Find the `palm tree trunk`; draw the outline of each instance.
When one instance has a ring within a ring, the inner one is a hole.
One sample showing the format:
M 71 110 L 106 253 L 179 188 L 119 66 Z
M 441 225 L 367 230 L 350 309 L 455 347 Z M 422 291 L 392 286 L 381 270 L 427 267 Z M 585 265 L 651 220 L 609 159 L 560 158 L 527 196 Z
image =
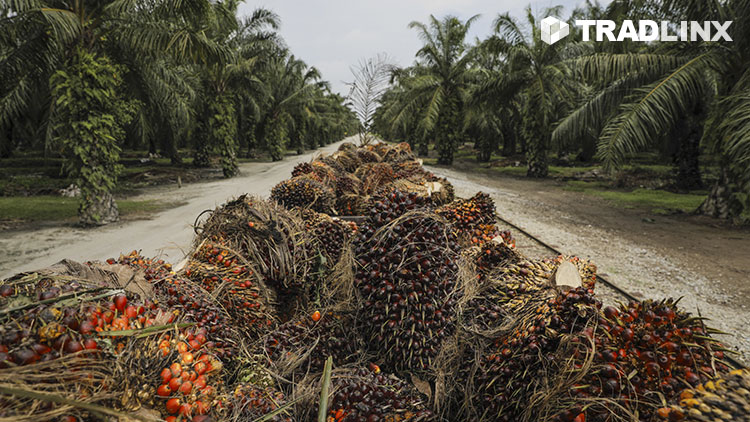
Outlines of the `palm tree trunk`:
M 526 122 L 527 127 L 524 133 L 528 139 L 526 152 L 527 162 L 527 177 L 540 178 L 544 178 L 548 176 L 548 151 L 551 135 L 549 130 L 537 119 L 532 116 L 528 116 Z
M 6 127 L 0 128 L 0 158 L 9 158 L 12 156 L 13 152 L 12 123 Z
M 82 202 L 79 211 L 79 221 L 82 226 L 96 226 L 105 225 L 119 220 L 119 210 L 112 194 L 108 192 L 100 192 L 93 198 L 88 198 Z
M 677 150 L 674 157 L 674 161 L 677 175 L 675 184 L 678 189 L 689 191 L 689 190 L 700 189 L 703 185 L 699 163 L 700 149 L 700 141 L 703 135 L 703 125 L 704 117 L 699 106 L 678 124 L 674 134 L 677 138 Z
M 708 196 L 696 211 L 700 214 L 722 219 L 730 219 L 738 217 L 750 207 L 749 200 L 745 198 L 745 204 L 738 197 L 743 197 L 747 198 L 747 195 L 737 195 L 737 187 L 732 182 L 730 171 L 724 163 L 722 163 L 720 178 L 714 184 L 711 188 Z

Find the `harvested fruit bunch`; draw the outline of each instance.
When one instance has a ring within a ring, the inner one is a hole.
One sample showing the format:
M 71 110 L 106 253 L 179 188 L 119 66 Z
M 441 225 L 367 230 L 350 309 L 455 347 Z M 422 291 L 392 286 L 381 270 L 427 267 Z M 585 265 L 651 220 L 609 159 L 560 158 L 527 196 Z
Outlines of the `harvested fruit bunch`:
M 491 242 L 486 242 L 480 247 L 475 248 L 472 252 L 472 258 L 476 266 L 479 278 L 484 280 L 491 274 L 497 271 L 501 271 L 506 267 L 511 265 L 520 263 L 523 259 L 522 255 L 515 250 L 512 246 L 507 243 Z
M 234 321 L 234 325 L 242 330 L 244 335 L 252 339 L 258 339 L 275 324 L 275 319 L 269 305 L 271 298 L 268 290 L 258 278 L 254 276 L 253 271 L 241 263 L 245 260 L 219 245 L 206 242 L 194 252 L 183 273 L 185 277 L 197 284 L 213 295 L 231 315 Z
M 275 186 L 271 192 L 271 199 L 275 201 L 289 209 L 296 207 L 309 208 L 319 212 L 332 213 L 333 209 L 334 195 L 332 190 L 320 182 L 308 176 L 301 176 L 283 181 Z
M 332 172 L 334 176 L 339 173 L 343 173 L 347 171 L 345 167 L 338 159 L 333 156 L 324 156 L 316 160 L 312 163 L 314 167 L 319 166 L 327 168 L 326 173 Z
M 341 256 L 343 248 L 348 246 L 356 230 L 356 224 L 346 222 L 328 217 L 321 219 L 310 226 L 313 236 L 317 242 L 317 246 L 324 255 L 329 267 L 333 267 L 339 260 Z
M 557 354 L 562 338 L 561 333 L 578 333 L 595 320 L 601 305 L 592 294 L 583 289 L 576 289 L 555 295 L 551 290 L 529 302 L 521 313 L 516 315 L 518 319 L 513 330 L 508 334 L 500 334 L 474 364 L 468 359 L 462 371 L 462 379 L 467 379 L 472 370 L 477 370 L 473 381 L 476 389 L 466 388 L 467 396 L 479 398 L 473 418 L 484 421 L 545 420 L 537 418 L 523 419 L 537 410 L 528 405 L 532 394 L 546 388 L 550 374 L 565 369 L 560 366 L 566 361 Z
M 303 298 L 296 296 L 305 293 L 312 278 L 312 274 L 318 272 L 320 263 L 318 251 L 314 247 L 315 243 L 299 213 L 293 213 L 274 202 L 248 197 L 244 195 L 214 210 L 209 217 L 199 228 L 200 234 L 196 239 L 196 247 L 206 239 L 214 244 L 219 243 L 242 255 L 255 275 L 266 285 L 275 290 L 278 300 L 292 302 Z
M 382 161 L 382 157 L 374 151 L 360 148 L 355 151 L 357 155 L 362 164 L 371 163 L 377 163 Z
M 201 420 L 207 415 L 221 415 L 225 403 L 222 397 L 224 387 L 221 376 L 223 364 L 213 353 L 214 343 L 209 340 L 208 333 L 204 328 L 196 330 L 188 330 L 179 336 L 167 334 L 159 341 L 159 355 L 166 358 L 166 362 L 158 373 L 154 373 L 155 396 L 157 400 L 156 408 L 165 416 L 180 417 L 184 420 Z
M 338 215 L 360 215 L 365 212 L 363 199 L 360 195 L 361 187 L 361 181 L 351 174 L 342 174 L 336 181 L 335 195 L 336 194 L 335 208 Z
M 117 290 L 101 286 L 89 285 L 84 281 L 71 280 L 65 277 L 33 277 L 29 276 L 15 282 L 1 285 L 0 290 L 3 300 L 2 308 L 7 312 L 8 321 L 0 326 L 0 369 L 54 360 L 64 355 L 77 353 L 86 350 L 98 350 L 105 346 L 111 354 L 119 353 L 125 346 L 124 341 L 104 341 L 102 336 L 109 332 L 144 328 L 160 324 L 157 320 L 160 311 L 155 303 L 148 300 L 142 301 L 131 293 L 130 298 Z M 172 322 L 174 316 L 167 316 L 162 323 Z M 70 304 L 70 299 L 76 297 L 74 304 Z M 27 304 L 20 307 L 15 304 Z
M 366 223 L 360 230 L 361 234 L 355 248 L 357 270 L 354 281 L 364 301 L 360 313 L 363 333 L 371 349 L 386 359 L 389 365 L 399 370 L 426 371 L 439 350 L 443 340 L 453 332 L 456 300 L 457 244 L 446 223 L 432 212 L 415 211 L 406 214 L 377 230 Z M 390 210 L 370 217 L 379 221 L 387 221 L 392 218 Z
M 232 395 L 232 399 L 228 406 L 231 413 L 231 420 L 245 420 L 252 421 L 259 420 L 269 414 L 278 410 L 286 405 L 286 401 L 284 394 L 271 387 L 261 388 L 249 383 L 243 383 L 236 386 Z M 262 420 L 273 422 L 291 422 L 294 420 L 289 414 L 292 410 L 287 410 L 268 419 Z
M 292 177 L 296 177 L 301 176 L 312 173 L 313 172 L 313 168 L 310 162 L 303 162 L 298 164 L 293 168 L 292 175 Z
M 184 274 L 176 275 L 170 271 L 166 276 L 159 260 L 144 258 L 135 251 L 126 256 L 122 256 L 117 260 L 111 259 L 107 261 L 128 265 L 145 270 L 148 275 L 150 269 L 159 276 L 149 281 L 154 282 L 153 287 L 156 300 L 162 305 L 168 307 L 168 314 L 171 318 L 168 322 L 179 320 L 194 323 L 200 328 L 205 328 L 210 336 L 214 339 L 212 343 L 212 352 L 221 358 L 229 361 L 237 353 L 236 346 L 240 338 L 247 334 L 241 334 L 240 329 L 245 328 L 234 323 L 226 308 L 219 304 L 202 285 L 191 280 Z
M 377 191 L 377 189 L 392 182 L 396 179 L 394 172 L 390 164 L 383 162 L 377 163 L 365 164 L 358 168 L 354 175 L 360 180 L 362 181 L 362 192 L 369 195 Z
M 468 239 L 474 244 L 482 243 L 483 240 L 491 240 L 480 237 L 487 231 L 487 226 L 494 226 L 495 220 L 495 208 L 494 201 L 486 194 L 480 192 L 469 199 L 458 199 L 438 209 L 437 213 L 447 219 L 454 227 L 458 232 L 459 237 Z M 475 229 L 479 231 L 479 238 Z M 491 232 L 494 238 L 494 231 Z
M 358 167 L 363 163 L 355 151 L 346 151 L 342 152 L 340 151 L 335 153 L 331 156 L 341 167 L 344 171 L 350 173 L 354 173 Z
M 153 282 L 174 274 L 171 264 L 167 263 L 163 260 L 154 258 L 143 257 L 139 252 L 134 250 L 127 255 L 122 255 L 117 259 L 109 258 L 106 262 L 111 265 L 127 265 L 137 270 L 142 271 L 146 281 Z
M 603 309 L 596 330 L 589 328 L 584 333 L 573 340 L 577 346 L 573 353 L 579 365 L 593 352 L 594 371 L 589 372 L 570 392 L 573 399 L 589 403 L 585 413 L 588 421 L 606 421 L 614 415 L 624 416 L 623 409 L 630 413 L 636 413 L 646 421 L 654 417 L 662 399 L 670 401 L 676 398 L 687 388 L 708 381 L 718 373 L 728 372 L 728 367 L 720 360 L 724 354 L 722 346 L 708 335 L 713 331 L 704 326 L 701 319 L 692 317 L 678 308 L 672 299 L 658 302 L 647 301 Z M 565 416 L 559 416 L 558 420 L 565 421 Z M 618 404 L 612 404 L 613 398 Z
M 265 337 L 265 348 L 268 355 L 284 373 L 291 372 L 299 374 L 322 371 L 327 356 L 332 356 L 335 367 L 354 362 L 361 356 L 362 344 L 356 333 L 351 329 L 354 324 L 352 315 L 338 312 L 327 312 L 322 314 L 318 311 L 313 311 L 281 326 Z M 295 367 L 288 369 L 286 359 L 293 361 Z M 297 361 L 304 354 L 310 354 L 304 361 Z
M 694 389 L 684 390 L 679 397 L 679 404 L 658 409 L 658 413 L 662 420 L 693 422 L 706 422 L 719 421 L 750 422 L 750 371 L 746 369 L 731 371 L 701 385 Z
M 408 212 L 417 210 L 426 207 L 426 202 L 424 198 L 413 192 L 403 192 L 397 189 L 393 189 L 380 196 L 373 197 L 367 218 L 368 225 L 372 228 L 378 228 L 386 225 Z
M 371 364 L 368 369 L 362 368 L 339 373 L 332 376 L 333 396 L 329 405 L 329 411 L 328 422 L 360 422 L 383 421 L 420 422 L 437 421 L 437 417 L 425 406 L 426 398 L 407 383 L 392 375 L 386 375 L 382 373 L 377 365 Z
M 416 156 L 412 153 L 411 146 L 407 143 L 403 142 L 396 145 L 385 148 L 381 155 L 384 161 L 391 163 L 399 163 L 411 161 L 413 162 L 416 161 Z

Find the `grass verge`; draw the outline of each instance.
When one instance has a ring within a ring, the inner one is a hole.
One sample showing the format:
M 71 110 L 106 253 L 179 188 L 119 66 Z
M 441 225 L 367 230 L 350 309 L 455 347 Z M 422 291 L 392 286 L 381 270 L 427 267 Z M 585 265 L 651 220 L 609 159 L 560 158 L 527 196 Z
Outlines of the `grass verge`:
M 630 208 L 646 208 L 655 214 L 671 214 L 675 212 L 689 213 L 697 209 L 705 198 L 707 193 L 703 191 L 697 191 L 689 193 L 675 193 L 667 191 L 638 188 L 631 191 L 610 189 L 605 184 L 600 182 L 568 181 L 563 188 L 564 190 L 578 192 L 599 197 L 610 201 L 619 206 Z
M 79 202 L 77 198 L 70 198 L 51 196 L 34 196 L 32 197 L 0 197 L 0 221 L 4 220 L 33 222 L 44 221 L 61 221 L 77 218 L 77 214 Z M 167 205 L 155 200 L 145 200 L 141 201 L 129 200 L 117 200 L 121 216 L 126 217 L 132 217 L 141 216 L 167 208 Z

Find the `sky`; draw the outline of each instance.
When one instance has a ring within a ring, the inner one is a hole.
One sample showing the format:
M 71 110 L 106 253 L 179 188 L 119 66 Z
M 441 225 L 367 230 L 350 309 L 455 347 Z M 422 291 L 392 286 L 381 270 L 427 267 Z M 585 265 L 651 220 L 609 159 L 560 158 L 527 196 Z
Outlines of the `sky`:
M 401 66 L 409 66 L 414 60 L 414 55 L 421 45 L 416 30 L 408 28 L 408 24 L 415 20 L 427 23 L 430 13 L 439 18 L 447 14 L 455 15 L 464 20 L 476 14 L 481 14 L 480 19 L 474 23 L 468 39 L 483 38 L 490 33 L 492 22 L 499 13 L 509 12 L 517 18 L 523 18 L 528 4 L 537 15 L 549 6 L 562 5 L 565 9 L 564 18 L 578 5 L 584 4 L 585 0 L 275 0 L 247 0 L 240 7 L 240 15 L 249 15 L 254 9 L 261 7 L 273 10 L 281 17 L 281 34 L 293 53 L 308 64 L 316 67 L 331 84 L 333 91 L 345 95 L 349 92 L 346 83 L 354 79 L 350 69 L 362 60 L 374 57 L 380 53 L 387 53 L 392 63 Z M 609 0 L 602 0 L 603 5 Z

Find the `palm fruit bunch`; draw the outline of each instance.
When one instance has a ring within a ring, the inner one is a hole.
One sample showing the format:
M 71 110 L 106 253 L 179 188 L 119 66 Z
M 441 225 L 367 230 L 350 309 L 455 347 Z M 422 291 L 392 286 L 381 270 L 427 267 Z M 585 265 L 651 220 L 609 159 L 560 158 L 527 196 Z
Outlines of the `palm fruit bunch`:
M 724 348 L 709 335 L 716 331 L 704 326 L 702 319 L 690 316 L 687 312 L 678 308 L 675 301 L 669 299 L 657 302 L 648 301 L 615 307 L 609 306 L 603 309 L 595 329 L 590 327 L 577 338 L 577 347 L 572 354 L 580 366 L 592 352 L 594 371 L 589 372 L 571 391 L 571 396 L 580 401 L 590 401 L 594 398 L 606 398 L 600 401 L 593 401 L 586 411 L 587 421 L 605 421 L 613 415 L 621 414 L 623 408 L 636 412 L 646 421 L 655 416 L 655 411 L 662 399 L 670 401 L 678 397 L 685 389 L 710 380 L 717 375 L 728 371 L 729 367 L 721 360 L 724 356 Z M 611 399 L 617 400 L 618 405 L 611 405 Z
M 270 292 L 254 274 L 252 270 L 243 265 L 244 259 L 223 247 L 221 243 L 215 243 L 205 242 L 195 250 L 183 273 L 185 277 L 212 294 L 215 300 L 219 302 L 234 320 L 234 325 L 242 330 L 245 337 L 253 339 L 259 338 L 274 325 L 275 319 L 269 305 L 271 301 Z
M 437 421 L 437 417 L 425 406 L 425 397 L 406 382 L 392 375 L 386 375 L 382 373 L 377 365 L 370 364 L 368 368 L 349 369 L 335 374 L 332 379 L 333 391 L 333 396 L 329 404 L 328 422 L 373 422 L 377 421 L 400 422 L 420 422 Z
M 313 237 L 317 242 L 317 246 L 322 254 L 324 254 L 329 267 L 334 266 L 339 260 L 343 250 L 350 242 L 357 229 L 356 224 L 328 217 L 324 214 L 318 214 L 319 218 L 308 222 L 307 227 L 311 232 Z
M 309 174 L 313 172 L 313 168 L 310 162 L 303 162 L 298 164 L 293 168 L 292 175 L 292 177 L 296 177 L 305 175 Z
M 352 151 L 346 151 L 342 152 L 341 151 L 334 153 L 331 157 L 336 160 L 345 172 L 354 173 L 358 167 L 362 164 L 362 162 L 356 152 Z
M 376 196 L 371 199 L 371 205 L 367 217 L 368 227 L 373 230 L 386 225 L 401 216 L 408 212 L 424 208 L 427 204 L 425 199 L 414 192 L 403 192 L 397 189 L 392 189 L 383 193 L 382 196 Z
M 377 163 L 383 161 L 380 155 L 374 151 L 362 148 L 355 150 L 358 157 L 362 164 L 371 163 Z
M 321 371 L 328 356 L 333 356 L 334 365 L 338 366 L 355 362 L 361 354 L 362 344 L 358 337 L 352 331 L 353 319 L 350 314 L 339 312 L 314 312 L 300 316 L 295 320 L 283 324 L 265 337 L 265 352 L 280 370 L 302 374 Z M 288 368 L 286 362 L 292 362 L 295 367 Z M 297 360 L 307 354 L 303 362 Z
M 305 208 L 310 208 L 319 212 L 331 213 L 333 211 L 334 195 L 333 191 L 322 183 L 307 176 L 299 176 L 281 182 L 274 187 L 271 192 L 271 199 L 275 201 L 289 209 L 296 207 Z
M 335 204 L 335 208 L 338 215 L 360 215 L 364 213 L 364 202 L 360 195 L 361 187 L 361 181 L 353 175 L 348 173 L 344 173 L 337 178 L 336 182 L 335 193 L 336 197 Z
M 153 283 L 154 295 L 157 303 L 167 308 L 161 318 L 164 323 L 179 320 L 194 323 L 197 327 L 206 329 L 209 336 L 215 340 L 211 342 L 212 353 L 221 358 L 229 361 L 237 352 L 237 344 L 242 335 L 238 330 L 246 328 L 235 324 L 225 308 L 212 297 L 205 287 L 189 279 L 190 273 L 177 275 L 172 272 L 169 264 L 165 264 L 160 260 L 145 258 L 134 251 L 128 255 L 121 256 L 118 260 L 110 259 L 106 262 L 128 265 L 135 268 L 143 270 L 148 278 L 155 274 L 159 275 L 148 280 Z M 170 273 L 165 272 L 166 268 L 170 268 Z M 168 321 L 163 320 L 168 316 Z
M 380 187 L 388 184 L 392 182 L 396 179 L 394 172 L 390 164 L 383 162 L 376 163 L 370 163 L 360 166 L 354 174 L 358 179 L 362 181 L 362 192 L 366 194 L 372 194 Z
M 392 163 L 400 163 L 410 161 L 416 161 L 416 158 L 412 152 L 411 147 L 407 142 L 403 142 L 393 146 L 389 147 L 383 151 L 385 152 L 379 154 L 383 157 L 383 160 Z
M 305 229 L 305 223 L 298 212 L 291 212 L 274 202 L 248 197 L 244 195 L 214 210 L 205 222 L 198 227 L 200 234 L 196 239 L 196 247 L 205 240 L 223 245 L 240 254 L 245 260 L 250 270 L 266 285 L 275 290 L 277 300 L 288 304 L 305 299 L 301 295 L 306 293 L 312 280 L 312 274 L 319 272 L 320 258 L 311 234 Z M 289 310 L 282 303 L 276 309 Z
M 117 259 L 111 258 L 106 260 L 107 264 L 112 265 L 127 265 L 134 269 L 142 272 L 145 280 L 152 283 L 163 278 L 174 274 L 171 264 L 167 263 L 162 259 L 143 257 L 139 252 L 134 250 L 127 255 L 122 255 Z
M 165 334 L 158 343 L 159 353 L 142 353 L 137 371 L 142 373 L 147 367 L 153 380 L 152 385 L 154 399 L 148 404 L 159 410 L 168 422 L 177 420 L 208 421 L 209 415 L 217 416 L 223 413 L 225 402 L 222 375 L 223 364 L 214 354 L 214 343 L 209 340 L 209 334 L 204 327 L 196 330 L 190 329 L 174 334 Z M 153 365 L 155 360 L 162 365 Z
M 362 330 L 369 346 L 387 361 L 389 365 L 399 370 L 426 371 L 439 350 L 443 340 L 453 333 L 456 301 L 457 241 L 446 223 L 435 214 L 417 210 L 394 220 L 398 215 L 392 205 L 374 206 L 374 212 L 360 230 L 361 234 L 355 248 L 357 266 L 354 281 L 363 301 L 360 311 Z M 397 211 L 408 204 L 414 205 L 412 200 L 404 201 L 405 196 L 396 194 L 392 199 Z M 381 229 L 376 229 L 377 225 L 386 224 Z
M 437 213 L 448 220 L 453 226 L 464 243 L 477 244 L 489 240 L 499 234 L 495 232 L 494 226 L 495 220 L 495 207 L 494 202 L 489 195 L 480 192 L 469 199 L 457 199 L 450 203 L 439 208 Z
M 514 314 L 515 319 L 512 330 L 498 335 L 475 362 L 468 358 L 461 370 L 462 379 L 468 379 L 471 372 L 476 371 L 473 388 L 467 388 L 465 393 L 477 400 L 474 418 L 485 421 L 547 420 L 543 418 L 523 419 L 527 413 L 538 411 L 529 406 L 529 400 L 535 392 L 546 388 L 550 374 L 561 370 L 560 365 L 566 360 L 559 356 L 558 350 L 563 338 L 562 333 L 574 333 L 582 331 L 596 317 L 600 304 L 590 292 L 580 288 L 557 294 L 551 288 L 541 293 Z M 468 353 L 473 356 L 477 353 L 472 350 Z
M 286 405 L 286 399 L 284 394 L 272 387 L 268 387 L 262 388 L 250 383 L 241 383 L 236 386 L 232 394 L 232 399 L 228 406 L 231 416 L 231 420 L 243 420 L 251 421 L 262 420 L 272 422 L 291 422 L 294 420 L 289 414 L 290 410 L 280 412 L 269 418 L 269 414 L 277 412 Z
M 326 174 L 332 173 L 335 178 L 335 174 L 347 172 L 345 166 L 336 157 L 328 155 L 330 156 L 324 156 L 313 162 L 313 167 L 318 166 L 322 169 L 322 168 L 326 168 Z
M 658 414 L 662 420 L 669 421 L 702 422 L 723 421 L 750 422 L 750 372 L 746 369 L 738 369 L 721 375 L 703 384 L 699 385 L 694 389 L 683 390 L 679 397 L 679 403 L 671 406 L 658 409 Z

